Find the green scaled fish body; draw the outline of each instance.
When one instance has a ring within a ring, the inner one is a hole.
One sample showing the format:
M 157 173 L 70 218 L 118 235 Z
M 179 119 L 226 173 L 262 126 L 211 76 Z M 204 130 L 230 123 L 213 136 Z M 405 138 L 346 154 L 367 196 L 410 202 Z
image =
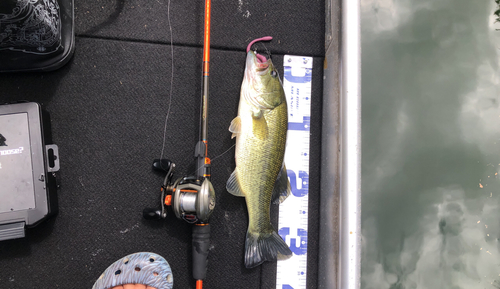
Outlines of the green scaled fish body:
M 265 61 L 253 51 L 248 51 L 244 78 L 242 84 L 238 115 L 231 123 L 230 130 L 236 138 L 236 151 L 235 156 L 236 168 L 227 182 L 227 190 L 234 195 L 245 197 L 249 216 L 249 225 L 246 238 L 245 251 L 245 267 L 251 268 L 259 265 L 265 261 L 273 261 L 277 259 L 285 259 L 291 256 L 292 252 L 270 223 L 270 207 L 271 201 L 283 201 L 290 193 L 290 186 L 284 164 L 284 157 L 286 142 L 288 120 L 287 105 L 285 95 L 277 73 L 270 59 Z

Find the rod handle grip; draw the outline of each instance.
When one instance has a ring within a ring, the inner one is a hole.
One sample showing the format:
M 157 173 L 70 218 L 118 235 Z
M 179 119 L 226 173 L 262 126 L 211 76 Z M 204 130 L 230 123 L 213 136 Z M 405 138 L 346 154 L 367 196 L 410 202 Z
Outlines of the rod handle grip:
M 210 224 L 194 224 L 192 232 L 192 247 L 193 269 L 193 278 L 197 280 L 203 280 L 206 276 L 207 267 L 208 261 L 208 256 L 210 245 Z

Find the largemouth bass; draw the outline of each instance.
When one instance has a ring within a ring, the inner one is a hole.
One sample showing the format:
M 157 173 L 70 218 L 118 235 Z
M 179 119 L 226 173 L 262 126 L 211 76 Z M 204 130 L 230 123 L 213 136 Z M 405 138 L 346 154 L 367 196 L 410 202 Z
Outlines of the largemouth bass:
M 276 202 L 283 201 L 290 193 L 290 186 L 284 164 L 284 156 L 286 143 L 288 119 L 287 106 L 285 94 L 276 70 L 271 60 L 250 50 L 252 42 L 247 50 L 246 66 L 243 79 L 237 117 L 232 120 L 229 130 L 233 133 L 232 137 L 236 137 L 236 150 L 235 154 L 236 168 L 227 182 L 226 187 L 231 194 L 245 197 L 249 216 L 249 223 L 245 246 L 245 267 L 250 268 L 260 265 L 265 261 L 273 261 L 277 259 L 285 259 L 291 256 L 292 252 L 270 223 L 270 206 L 272 199 Z

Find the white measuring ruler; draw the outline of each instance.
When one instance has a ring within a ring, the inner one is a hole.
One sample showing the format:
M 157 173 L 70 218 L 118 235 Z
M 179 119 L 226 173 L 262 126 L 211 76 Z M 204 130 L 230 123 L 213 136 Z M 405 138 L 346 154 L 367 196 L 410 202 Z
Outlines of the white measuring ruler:
M 283 87 L 287 98 L 288 108 L 288 132 L 285 156 L 285 162 L 291 186 L 292 193 L 279 207 L 279 220 L 278 231 L 281 237 L 286 241 L 293 253 L 292 257 L 286 260 L 278 261 L 277 266 L 277 276 L 276 289 L 305 289 L 307 272 L 307 246 L 308 212 L 309 161 L 310 119 L 312 66 L 313 58 L 307 57 L 284 55 L 284 68 Z

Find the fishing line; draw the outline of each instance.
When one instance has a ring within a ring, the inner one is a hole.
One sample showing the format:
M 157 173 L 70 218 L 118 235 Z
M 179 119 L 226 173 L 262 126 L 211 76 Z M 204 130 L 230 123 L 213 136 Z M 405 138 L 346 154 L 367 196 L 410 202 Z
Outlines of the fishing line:
M 234 147 L 235 147 L 236 144 L 233 144 L 231 147 L 221 154 L 213 158 L 211 158 L 211 161 L 213 161 L 217 159 L 222 156 L 228 152 Z
M 167 129 L 167 125 L 171 108 L 172 100 L 173 85 L 174 75 L 174 57 L 173 40 L 172 27 L 170 17 L 170 6 L 171 0 L 168 0 L 167 7 L 167 19 L 169 27 L 170 35 L 171 60 L 171 73 L 170 86 L 169 97 L 167 113 L 165 119 L 164 129 L 163 134 L 163 140 L 161 152 L 160 159 L 163 159 L 164 152 L 165 148 Z
M 234 147 L 235 147 L 236 144 L 233 144 L 232 146 L 227 149 L 227 150 L 213 158 L 211 158 L 211 162 L 212 162 L 220 157 L 221 157 L 227 153 Z M 201 168 L 199 168 L 195 170 L 189 175 L 192 175 L 198 172 Z
M 269 58 L 271 58 L 271 53 L 268 49 L 266 45 L 262 42 L 259 42 L 259 44 L 263 46 L 265 51 L 268 55 Z
M 276 71 L 278 75 L 279 76 L 277 76 L 279 81 L 282 86 L 283 86 L 283 82 L 279 71 L 277 68 Z

